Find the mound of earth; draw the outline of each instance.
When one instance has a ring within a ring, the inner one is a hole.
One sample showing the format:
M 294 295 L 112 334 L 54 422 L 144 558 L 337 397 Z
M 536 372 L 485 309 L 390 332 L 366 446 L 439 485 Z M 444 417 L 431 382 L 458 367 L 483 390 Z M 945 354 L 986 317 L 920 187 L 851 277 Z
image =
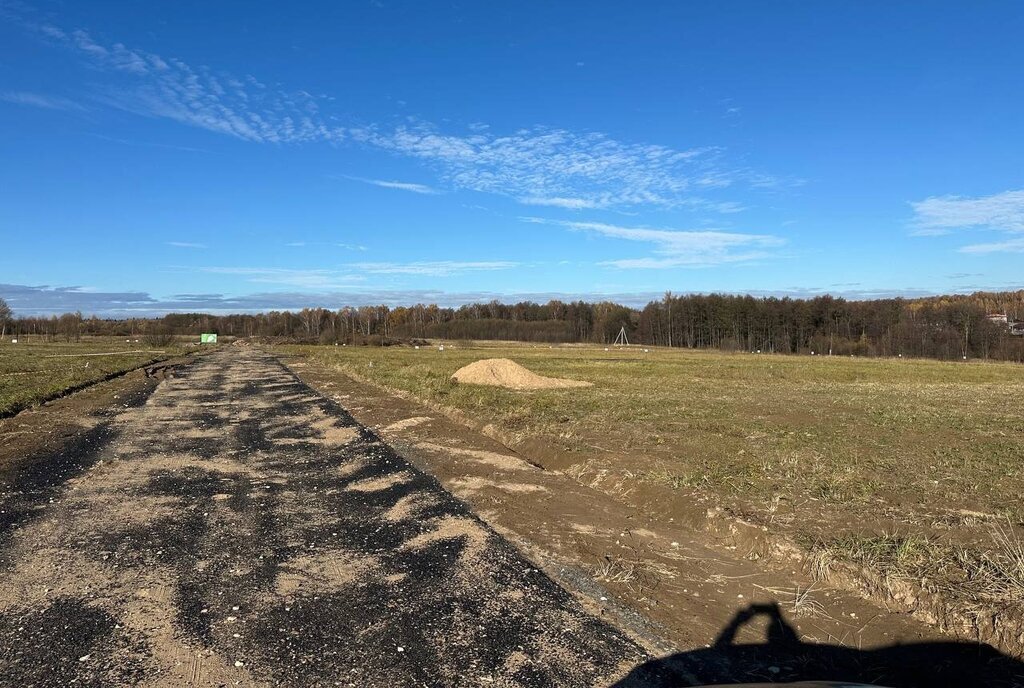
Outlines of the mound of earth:
M 451 378 L 459 383 L 496 386 L 517 390 L 552 389 L 586 387 L 593 385 L 589 382 L 540 376 L 511 360 L 503 358 L 481 360 L 465 366 L 454 373 Z

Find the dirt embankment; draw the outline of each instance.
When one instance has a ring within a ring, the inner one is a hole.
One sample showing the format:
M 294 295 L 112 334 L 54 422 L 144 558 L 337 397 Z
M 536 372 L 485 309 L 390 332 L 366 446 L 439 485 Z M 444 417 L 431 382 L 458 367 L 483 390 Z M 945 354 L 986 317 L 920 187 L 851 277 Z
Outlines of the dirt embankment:
M 407 391 L 388 389 L 390 395 L 412 400 L 500 442 L 535 465 L 564 472 L 583 484 L 629 505 L 656 520 L 674 519 L 698 532 L 703 540 L 725 543 L 777 569 L 801 568 L 818 585 L 828 583 L 869 598 L 881 606 L 911 615 L 951 636 L 989 643 L 1015 655 L 1024 657 L 1024 600 L 1021 596 L 1021 541 L 1018 533 L 1002 525 L 996 515 L 947 508 L 934 500 L 923 509 L 901 511 L 899 498 L 882 488 L 869 499 L 859 513 L 849 511 L 842 500 L 786 497 L 769 502 L 767 511 L 757 499 L 731 499 L 720 493 L 691 486 L 690 480 L 744 481 L 746 473 L 731 473 L 728 461 L 711 461 L 704 470 L 688 474 L 671 473 L 662 462 L 643 453 L 616 453 L 605 448 L 599 431 L 571 450 L 536 423 L 526 431 L 509 432 L 493 423 L 497 413 L 467 414 L 465 403 L 457 410 L 443 400 L 418 401 Z M 374 384 L 346 366 L 346 372 L 367 384 Z M 988 518 L 972 533 L 971 520 Z M 522 395 L 523 407 L 529 408 L 529 395 Z M 972 551 L 963 545 L 978 542 L 979 547 Z M 715 459 L 729 457 L 719 450 Z M 986 541 L 991 532 L 995 546 Z
M 942 639 L 940 631 L 903 613 L 877 605 L 848 590 L 822 582 L 786 561 L 771 566 L 752 560 L 753 551 L 736 543 L 744 538 L 724 527 L 725 519 L 710 516 L 701 504 L 688 509 L 643 509 L 618 493 L 614 475 L 587 474 L 581 482 L 567 471 L 544 470 L 530 452 L 519 453 L 472 428 L 468 420 L 419 402 L 407 394 L 397 395 L 340 371 L 293 359 L 289 364 L 304 378 L 331 396 L 471 506 L 486 520 L 545 566 L 546 571 L 595 607 L 599 613 L 633 629 L 656 648 L 675 647 L 695 652 L 714 642 L 720 631 L 751 610 L 770 610 L 776 605 L 799 639 L 801 651 L 759 654 L 754 665 L 733 664 L 726 674 L 696 673 L 718 682 L 832 677 L 857 678 L 894 686 L 923 685 L 934 672 L 947 671 L 938 685 L 955 685 L 955 672 L 968 684 L 975 662 L 951 647 L 976 648 L 973 643 L 932 648 L 947 657 L 943 670 L 924 655 L 878 658 L 886 653 L 859 657 L 865 666 L 872 665 L 875 674 L 838 671 L 840 657 L 814 675 L 813 647 L 875 648 Z M 740 632 L 739 641 L 754 644 L 763 625 Z M 896 664 L 917 672 L 917 679 L 900 679 Z M 707 659 L 731 659 L 728 652 L 709 651 Z M 708 522 L 723 523 L 720 529 L 707 527 Z M 774 666 L 779 672 L 765 673 L 767 666 Z
M 142 402 L 161 380 L 171 374 L 175 366 L 184 364 L 187 358 L 155 364 L 147 364 L 131 370 L 117 373 L 61 393 L 41 404 L 24 409 L 8 417 L 0 417 L 0 485 L 32 457 L 60 452 L 72 441 L 112 418 L 119 410 Z

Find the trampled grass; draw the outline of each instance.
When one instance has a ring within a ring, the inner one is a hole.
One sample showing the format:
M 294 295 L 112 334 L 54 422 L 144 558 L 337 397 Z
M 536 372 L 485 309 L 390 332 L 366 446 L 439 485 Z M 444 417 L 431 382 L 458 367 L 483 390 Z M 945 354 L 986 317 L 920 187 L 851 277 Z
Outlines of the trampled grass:
M 0 416 L 7 415 L 58 395 L 67 390 L 143 365 L 166 358 L 182 351 L 178 346 L 171 347 L 160 353 L 143 342 L 126 342 L 123 338 L 97 337 L 71 343 L 55 343 L 22 339 L 15 345 L 8 340 L 0 343 Z

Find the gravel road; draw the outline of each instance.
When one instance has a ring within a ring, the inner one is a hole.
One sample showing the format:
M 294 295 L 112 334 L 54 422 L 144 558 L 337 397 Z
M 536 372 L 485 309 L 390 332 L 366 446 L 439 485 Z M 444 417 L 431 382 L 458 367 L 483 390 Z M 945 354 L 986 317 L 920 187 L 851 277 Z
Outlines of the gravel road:
M 3 685 L 113 685 L 588 686 L 608 684 L 648 658 L 640 646 L 590 612 L 428 476 L 416 469 L 334 403 L 313 391 L 268 354 L 235 346 L 214 352 L 175 372 L 145 400 L 125 408 L 50 461 L 31 461 L 29 471 L 0 495 L 0 674 Z

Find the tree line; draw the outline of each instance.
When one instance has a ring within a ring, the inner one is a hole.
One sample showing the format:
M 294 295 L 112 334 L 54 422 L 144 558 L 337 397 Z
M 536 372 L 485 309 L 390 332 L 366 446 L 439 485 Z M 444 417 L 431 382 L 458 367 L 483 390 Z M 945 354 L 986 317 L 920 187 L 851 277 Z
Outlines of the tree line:
M 481 339 L 535 342 L 612 344 L 622 329 L 632 344 L 798 354 L 925 357 L 942 359 L 979 358 L 1024 362 L 1024 339 L 1011 324 L 1024 321 L 1024 290 L 906 299 L 848 300 L 825 295 L 806 299 L 707 294 L 666 295 L 637 309 L 606 301 L 479 303 L 452 308 L 434 305 L 345 307 L 335 310 L 320 308 L 250 314 L 214 315 L 199 313 L 172 313 L 159 318 L 104 319 L 73 313 L 44 317 L 31 316 L 15 317 L 0 299 L 0 326 L 3 332 L 71 341 L 90 334 L 153 338 L 214 332 L 226 336 L 272 338 L 307 342 L 384 345 L 419 339 Z M 994 314 L 1006 314 L 1006 323 L 988 317 Z

